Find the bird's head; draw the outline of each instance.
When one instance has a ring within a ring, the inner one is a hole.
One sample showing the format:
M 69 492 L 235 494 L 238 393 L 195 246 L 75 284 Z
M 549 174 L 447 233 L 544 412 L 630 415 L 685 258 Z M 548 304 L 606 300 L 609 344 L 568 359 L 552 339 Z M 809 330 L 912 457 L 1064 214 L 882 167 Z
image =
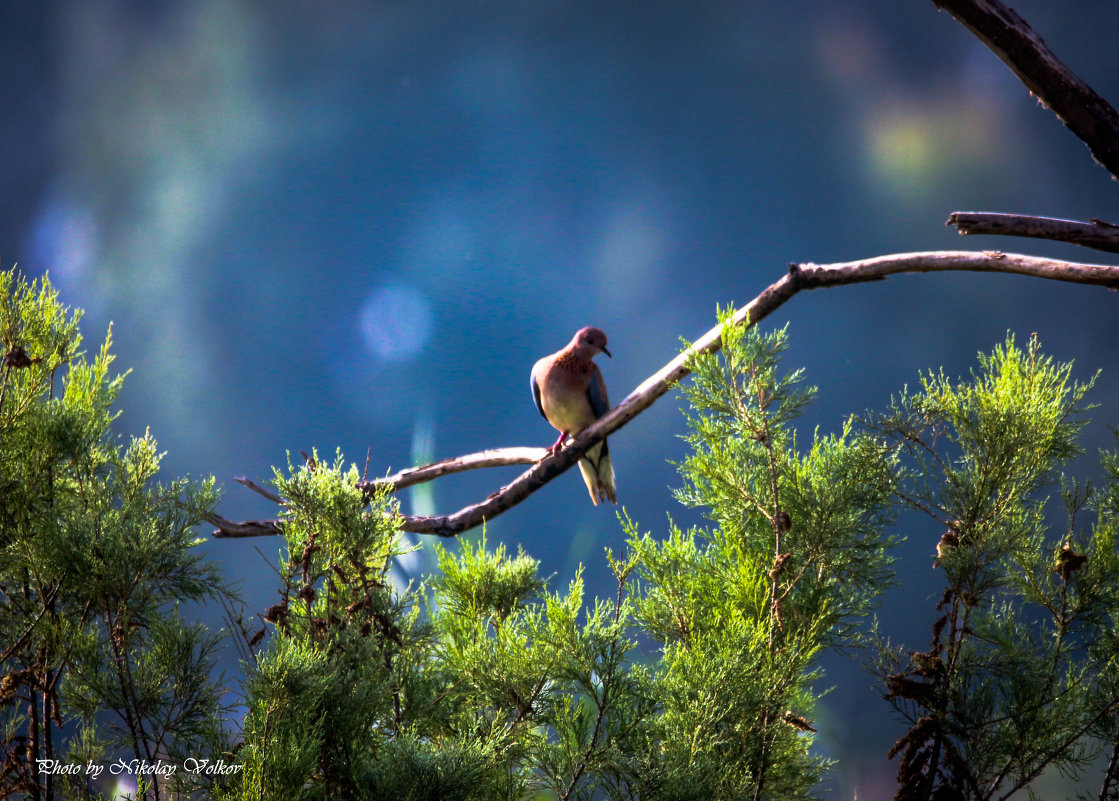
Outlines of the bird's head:
M 589 358 L 601 352 L 612 358 L 611 354 L 607 349 L 607 337 L 600 329 L 588 326 L 581 329 L 575 334 L 572 343 L 577 351 Z

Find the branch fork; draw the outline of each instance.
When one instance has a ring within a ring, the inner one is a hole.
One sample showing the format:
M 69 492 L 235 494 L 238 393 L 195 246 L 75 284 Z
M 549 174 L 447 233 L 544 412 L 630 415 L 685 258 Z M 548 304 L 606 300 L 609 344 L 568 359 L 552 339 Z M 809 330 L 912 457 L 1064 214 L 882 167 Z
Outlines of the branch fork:
M 627 424 L 688 374 L 687 362 L 693 354 L 717 352 L 721 346 L 721 326 L 716 326 L 634 389 L 623 401 L 553 454 L 542 448 L 523 447 L 488 450 L 405 470 L 383 478 L 358 484 L 368 497 L 387 484 L 395 491 L 451 473 L 494 466 L 531 465 L 528 470 L 484 500 L 444 516 L 403 516 L 403 530 L 451 538 L 501 514 L 574 465 L 587 449 Z M 933 0 L 982 40 L 1061 121 L 1089 147 L 1094 159 L 1119 178 L 1119 112 L 1061 62 L 1029 25 L 1013 10 L 997 0 Z M 734 323 L 752 325 L 768 316 L 801 290 L 876 281 L 897 273 L 959 271 L 1011 273 L 1119 289 L 1119 267 L 1056 260 L 994 251 L 943 251 L 895 254 L 855 261 L 823 265 L 791 263 L 787 273 L 735 314 Z M 947 224 L 956 226 L 959 234 L 996 234 L 1052 239 L 1119 253 L 1119 227 L 1095 219 L 1087 222 L 1015 215 L 954 211 Z M 279 534 L 281 522 L 274 520 L 234 522 L 215 514 L 207 519 L 217 527 L 214 537 L 241 537 Z M 244 478 L 238 481 L 277 501 L 273 495 Z
M 515 447 L 483 451 L 405 470 L 383 478 L 358 484 L 368 497 L 387 485 L 395 491 L 445 475 L 473 469 L 527 464 L 532 466 L 506 486 L 481 501 L 448 515 L 402 516 L 402 530 L 451 538 L 498 516 L 519 503 L 572 466 L 593 445 L 622 428 L 689 374 L 688 361 L 697 354 L 716 353 L 721 347 L 721 328 L 718 324 L 630 392 L 624 400 L 550 456 L 545 448 Z M 877 281 L 897 273 L 961 271 L 1013 273 L 1063 281 L 1119 288 L 1119 266 L 1070 262 L 994 251 L 936 251 L 895 254 L 836 264 L 790 263 L 787 273 L 733 315 L 733 324 L 752 325 L 769 316 L 797 293 L 804 290 Z M 214 514 L 208 520 L 217 527 L 214 537 L 239 537 L 280 534 L 279 520 L 233 522 Z M 250 481 L 238 479 L 259 491 Z

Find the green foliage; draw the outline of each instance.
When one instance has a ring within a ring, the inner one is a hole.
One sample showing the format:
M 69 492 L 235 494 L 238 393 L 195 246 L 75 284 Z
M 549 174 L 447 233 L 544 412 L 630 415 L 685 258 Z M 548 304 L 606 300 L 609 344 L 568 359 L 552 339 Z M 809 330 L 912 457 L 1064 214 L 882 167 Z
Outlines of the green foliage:
M 886 449 L 848 427 L 837 437 L 820 437 L 808 453 L 797 453 L 791 423 L 807 398 L 796 375 L 779 378 L 776 366 L 784 334 L 761 337 L 726 324 L 726 357 L 696 360 L 697 383 L 690 389 L 693 454 L 683 466 L 685 500 L 708 508 L 714 528 L 684 533 L 673 525 L 663 542 L 641 534 L 627 518 L 628 553 L 608 557 L 618 583 L 616 599 L 585 602 L 581 571 L 562 592 L 549 591 L 530 556 L 463 540 L 455 552 L 436 546 L 439 569 L 424 588 L 394 587 L 388 577 L 391 558 L 400 551 L 394 500 L 380 495 L 364 510 L 354 471 L 313 463 L 277 480 L 286 505 L 283 600 L 268 612 L 276 633 L 250 681 L 246 745 L 248 764 L 241 798 L 397 797 L 674 799 L 811 798 L 826 764 L 811 752 L 817 657 L 823 648 L 844 642 L 853 621 L 868 613 L 889 574 L 888 539 L 881 530 L 889 518 L 892 461 Z M 635 652 L 639 639 L 660 651 L 649 660 Z
M 72 776 L 64 786 L 36 769 L 35 759 L 95 760 L 123 754 L 151 762 L 187 754 L 196 757 L 222 748 L 220 688 L 211 677 L 219 637 L 199 625 L 186 624 L 177 612 L 179 602 L 214 598 L 226 592 L 216 568 L 196 555 L 193 529 L 217 501 L 213 481 L 156 483 L 160 456 L 150 434 L 122 446 L 110 432 L 114 403 L 125 376 L 110 377 L 110 336 L 91 362 L 80 351 L 79 315 L 64 308 L 47 280 L 28 284 L 13 272 L 0 272 L 0 332 L 4 353 L 0 383 L 0 636 L 3 679 L 0 683 L 0 747 L 4 748 L 0 790 L 36 798 L 84 797 L 90 788 Z M 170 781 L 150 788 L 152 798 L 191 786 Z M 64 724 L 77 729 L 68 744 L 61 737 Z
M 1115 612 L 1119 598 L 1119 558 L 1116 554 L 1115 456 L 1103 455 L 1110 479 L 1103 492 L 1090 492 L 1061 477 L 1059 469 L 1077 450 L 1087 385 L 1071 380 L 1071 366 L 1042 355 L 1036 338 L 1022 351 L 1011 337 L 989 356 L 982 356 L 970 382 L 953 383 L 941 374 L 923 376 L 921 393 L 903 393 L 875 424 L 905 454 L 899 494 L 905 503 L 944 526 L 934 564 L 944 575 L 944 589 L 937 604 L 930 650 L 908 652 L 882 645 L 877 661 L 891 702 L 912 725 L 891 752 L 899 757 L 900 798 L 1005 798 L 1028 786 L 1048 769 L 1077 777 L 1106 742 L 1116 742 L 1119 702 L 1116 686 Z M 1067 525 L 1051 528 L 1050 492 L 1063 483 Z M 1096 518 L 1086 531 L 1079 527 L 1087 510 Z
M 396 499 L 385 491 L 366 497 L 340 455 L 275 472 L 282 504 L 278 599 L 263 616 L 271 635 L 259 653 L 248 645 L 241 744 L 229 750 L 219 686 L 210 676 L 221 637 L 179 616 L 179 604 L 227 596 L 217 569 L 197 556 L 193 531 L 217 500 L 213 482 L 157 481 L 160 455 L 150 434 L 120 444 L 109 431 L 122 376 L 110 377 L 109 339 L 89 363 L 81 352 L 77 323 L 49 287 L 0 272 L 0 663 L 0 793 L 41 799 L 93 797 L 81 778 L 38 775 L 33 760 L 101 761 L 122 753 L 147 762 L 221 756 L 242 770 L 219 780 L 190 774 L 141 782 L 137 796 L 233 799 L 377 799 L 682 801 L 686 799 L 806 799 L 816 797 L 829 766 L 812 747 L 825 650 L 867 646 L 887 699 L 909 724 L 896 745 L 900 799 L 1003 799 L 1033 787 L 1047 770 L 1081 778 L 1107 760 L 1098 798 L 1119 794 L 1119 449 L 1100 455 L 1105 480 L 1094 488 L 1060 474 L 1077 450 L 1088 388 L 1031 343 L 1022 351 L 1011 337 L 962 382 L 931 372 L 869 423 L 852 420 L 800 447 L 795 422 L 814 395 L 799 371 L 780 372 L 785 331 L 762 334 L 722 317 L 722 352 L 691 358 L 687 443 L 678 500 L 703 512 L 709 523 L 684 531 L 670 519 L 662 538 L 643 532 L 623 513 L 626 553 L 606 556 L 618 584 L 611 599 L 586 599 L 581 569 L 558 591 L 540 576 L 536 559 L 463 538 L 452 549 L 434 546 L 439 568 L 424 584 L 402 584 L 393 562 L 407 552 Z M 866 622 L 893 578 L 898 507 L 943 529 L 933 565 L 943 577 L 927 652 L 892 646 Z
M 509 560 L 501 546 L 492 554 L 484 553 L 484 543 L 476 549 L 463 542 L 458 557 L 438 548 L 441 574 L 434 582 L 432 618 L 440 635 L 439 662 L 448 682 L 447 698 L 453 711 L 447 723 L 456 736 L 478 737 L 503 751 L 506 759 L 516 760 L 512 776 L 518 781 L 509 797 L 522 797 L 528 789 L 545 789 L 562 799 L 591 798 L 598 788 L 614 788 L 616 794 L 634 779 L 627 746 L 643 741 L 641 728 L 654 707 L 641 689 L 648 681 L 645 671 L 632 667 L 627 658 L 634 644 L 627 630 L 629 606 L 620 586 L 618 602 L 600 600 L 584 609 L 582 577 L 578 573 L 565 594 L 545 592 L 535 573 L 535 565 L 522 554 Z M 492 583 L 490 576 L 505 578 Z
M 880 593 L 892 580 L 890 549 L 897 541 L 882 532 L 891 520 L 894 460 L 889 451 L 866 434 L 857 434 L 849 421 L 838 435 L 816 436 L 808 453 L 799 453 L 793 421 L 816 392 L 802 386 L 802 371 L 778 375 L 779 358 L 787 343 L 784 329 L 762 336 L 755 329 L 729 325 L 730 312 L 723 314 L 723 354 L 693 360 L 694 381 L 682 390 L 694 411 L 686 414 L 692 431 L 686 438 L 693 450 L 680 467 L 686 486 L 676 494 L 683 504 L 704 508 L 719 527 L 709 535 L 724 553 L 719 563 L 743 566 L 756 576 L 759 567 L 771 572 L 769 604 L 791 631 L 803 626 L 821 628 L 820 636 L 837 642 L 850 632 L 852 622 L 871 613 Z
M 694 381 L 687 388 L 690 454 L 680 468 L 685 484 L 677 495 L 684 504 L 703 508 L 715 527 L 685 532 L 672 524 L 663 542 L 629 528 L 639 587 L 634 614 L 648 636 L 661 643 L 662 657 L 652 670 L 661 711 L 655 727 L 661 744 L 660 767 L 670 797 L 739 798 L 811 798 L 826 764 L 811 752 L 811 719 L 819 675 L 813 664 L 823 648 L 846 643 L 854 620 L 869 613 L 889 579 L 891 539 L 882 533 L 890 518 L 892 458 L 880 445 L 846 425 L 839 436 L 818 437 L 807 453 L 798 452 L 793 422 L 815 391 L 802 386 L 800 371 L 781 376 L 778 362 L 785 345 L 784 330 L 765 335 L 730 323 L 731 313 L 723 315 L 723 353 L 692 359 Z
M 456 556 L 437 548 L 442 571 L 428 590 L 394 586 L 389 572 L 392 558 L 402 553 L 394 498 L 380 494 L 365 511 L 354 471 L 345 471 L 340 460 L 330 467 L 315 462 L 277 479 L 287 507 L 284 529 L 292 556 L 283 556 L 283 600 L 268 611 L 276 633 L 249 680 L 243 759 L 247 767 L 237 794 L 244 798 L 315 798 L 514 799 L 546 787 L 562 798 L 589 798 L 602 777 L 614 779 L 620 769 L 605 755 L 649 709 L 628 707 L 635 702 L 623 615 L 611 604 L 600 603 L 583 618 L 583 582 L 577 577 L 565 595 L 546 593 L 534 560 L 464 543 Z
M 380 741 L 407 731 L 412 715 L 411 655 L 424 647 L 429 636 L 427 626 L 420 624 L 410 599 L 394 591 L 388 574 L 393 558 L 401 554 L 394 500 L 384 494 L 373 500 L 374 512 L 365 511 L 366 501 L 356 487 L 356 471 L 344 471 L 340 457 L 332 466 L 313 461 L 276 478 L 284 502 L 283 529 L 288 548 L 281 554 L 282 598 L 265 616 L 277 627 L 271 648 L 262 656 L 248 683 L 249 707 L 241 756 L 246 768 L 242 793 L 255 798 L 295 798 L 302 787 L 304 798 L 354 798 L 379 792 L 386 772 L 379 770 Z

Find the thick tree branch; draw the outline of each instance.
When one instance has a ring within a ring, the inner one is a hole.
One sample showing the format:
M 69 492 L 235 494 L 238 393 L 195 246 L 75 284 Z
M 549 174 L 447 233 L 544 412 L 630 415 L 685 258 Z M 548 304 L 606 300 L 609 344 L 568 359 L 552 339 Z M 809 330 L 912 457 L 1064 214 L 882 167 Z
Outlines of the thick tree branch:
M 980 212 L 953 212 L 945 223 L 949 226 L 955 225 L 960 235 L 982 234 L 1025 237 L 1055 240 L 1109 252 L 1119 252 L 1119 226 L 1114 224 L 1094 219 L 1087 222 L 1013 214 Z
M 483 501 L 446 516 L 421 517 L 404 516 L 404 530 L 452 537 L 502 513 L 572 466 L 586 449 L 626 424 L 689 373 L 686 363 L 691 354 L 717 351 L 721 345 L 718 325 L 635 389 L 623 401 L 556 454 L 542 458 L 542 448 L 509 448 L 472 454 L 408 470 L 360 486 L 368 497 L 387 483 L 395 490 L 454 472 L 501 465 L 532 464 L 530 469 Z M 1005 62 L 1035 96 L 1050 107 L 1072 132 L 1087 144 L 1095 159 L 1119 178 L 1119 113 L 1065 66 L 1017 13 L 995 0 L 933 0 L 972 31 Z M 993 252 L 950 252 L 900 254 L 831 265 L 791 265 L 787 275 L 769 287 L 737 314 L 736 320 L 755 323 L 769 315 L 799 290 L 877 280 L 894 273 L 957 270 L 1006 272 L 1119 288 L 1119 268 L 1103 265 L 1081 264 Z M 1008 215 L 975 215 L 957 212 L 949 220 L 962 233 L 997 233 L 1058 239 L 1105 250 L 1119 250 L 1109 224 L 1027 218 Z M 214 537 L 255 536 L 280 533 L 278 520 L 233 522 L 214 514 L 209 519 L 217 528 Z
M 997 0 L 932 0 L 936 6 L 946 10 L 979 38 L 1013 71 L 1033 94 L 1053 111 L 1070 130 L 1087 145 L 1095 160 L 1111 173 L 1113 177 L 1119 178 L 1119 112 L 1069 69 L 1017 13 Z
M 216 538 L 237 538 L 276 535 L 282 533 L 279 522 L 275 519 L 263 520 L 233 521 L 215 513 L 204 516 L 205 520 L 215 526 L 212 536 Z
M 546 452 L 538 448 L 514 448 L 486 451 L 407 470 L 362 486 L 368 495 L 387 482 L 397 489 L 453 472 L 481 467 L 535 462 L 531 468 L 486 499 L 447 516 L 403 516 L 403 530 L 452 537 L 501 514 L 571 467 L 589 447 L 618 430 L 660 398 L 690 372 L 688 362 L 696 353 L 714 353 L 721 347 L 721 326 L 716 326 L 634 389 L 622 402 L 572 440 L 555 455 L 538 458 Z M 771 314 L 799 291 L 880 280 L 894 273 L 956 271 L 1004 272 L 1119 289 L 1119 266 L 1076 263 L 999 252 L 940 251 L 896 254 L 828 265 L 790 264 L 788 272 L 736 313 L 734 322 L 753 325 Z M 208 518 L 218 528 L 214 537 L 256 536 L 280 533 L 277 521 L 252 521 L 238 524 L 215 515 Z

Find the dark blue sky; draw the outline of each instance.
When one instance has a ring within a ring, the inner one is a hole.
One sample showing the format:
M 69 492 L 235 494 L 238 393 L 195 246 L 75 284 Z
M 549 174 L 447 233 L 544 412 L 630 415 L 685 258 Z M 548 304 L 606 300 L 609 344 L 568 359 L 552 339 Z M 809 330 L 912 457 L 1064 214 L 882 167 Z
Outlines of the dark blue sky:
M 122 397 L 121 433 L 153 429 L 169 474 L 216 475 L 228 491 L 221 511 L 231 518 L 273 514 L 265 501 L 231 483 L 236 474 L 265 480 L 290 450 L 342 451 L 376 475 L 420 461 L 505 445 L 549 445 L 553 434 L 534 409 L 526 386 L 530 366 L 585 324 L 605 329 L 615 358 L 602 367 L 615 402 L 714 323 L 715 304 L 746 303 L 794 261 L 829 262 L 899 251 L 988 247 L 1102 262 L 1104 254 L 1035 242 L 959 238 L 942 223 L 957 208 L 1119 220 L 1116 186 L 1079 143 L 971 35 L 928 0 L 819 2 L 392 2 L 13 0 L 0 9 L 0 205 L 0 258 L 34 275 L 48 270 L 68 303 L 88 310 L 83 328 L 92 349 L 112 321 L 119 367 L 134 369 Z M 802 365 L 821 392 L 802 429 L 836 430 L 848 413 L 878 407 L 925 368 L 963 374 L 1007 333 L 1038 333 L 1048 353 L 1076 361 L 1080 379 L 1103 367 L 1088 448 L 1105 443 L 1105 423 L 1119 424 L 1119 319 L 1115 293 L 1008 276 L 918 275 L 798 296 L 766 325 L 790 324 L 789 369 Z M 623 541 L 611 509 L 591 507 L 577 474 L 571 472 L 489 526 L 488 538 L 526 547 L 563 584 L 581 560 L 595 592 L 609 588 L 601 549 Z M 898 732 L 856 665 L 829 659 L 829 681 L 839 686 L 822 708 L 821 743 L 844 761 L 836 772 L 836 797 L 887 798 L 894 769 L 884 754 Z M 670 395 L 612 438 L 619 500 L 644 529 L 662 532 L 667 510 L 683 523 L 699 521 L 671 499 L 684 425 Z M 1067 62 L 1105 97 L 1119 100 L 1119 5 L 1107 0 L 1079 3 L 1077 15 L 1035 0 L 1014 6 Z M 914 526 L 881 617 L 905 639 L 924 644 L 931 619 L 929 558 L 939 533 Z M 209 543 L 258 610 L 272 601 L 274 575 L 253 548 L 273 557 L 276 542 Z M 486 495 L 514 475 L 492 473 L 449 478 L 406 497 L 405 508 L 448 512 Z M 930 612 L 911 621 L 913 603 Z

